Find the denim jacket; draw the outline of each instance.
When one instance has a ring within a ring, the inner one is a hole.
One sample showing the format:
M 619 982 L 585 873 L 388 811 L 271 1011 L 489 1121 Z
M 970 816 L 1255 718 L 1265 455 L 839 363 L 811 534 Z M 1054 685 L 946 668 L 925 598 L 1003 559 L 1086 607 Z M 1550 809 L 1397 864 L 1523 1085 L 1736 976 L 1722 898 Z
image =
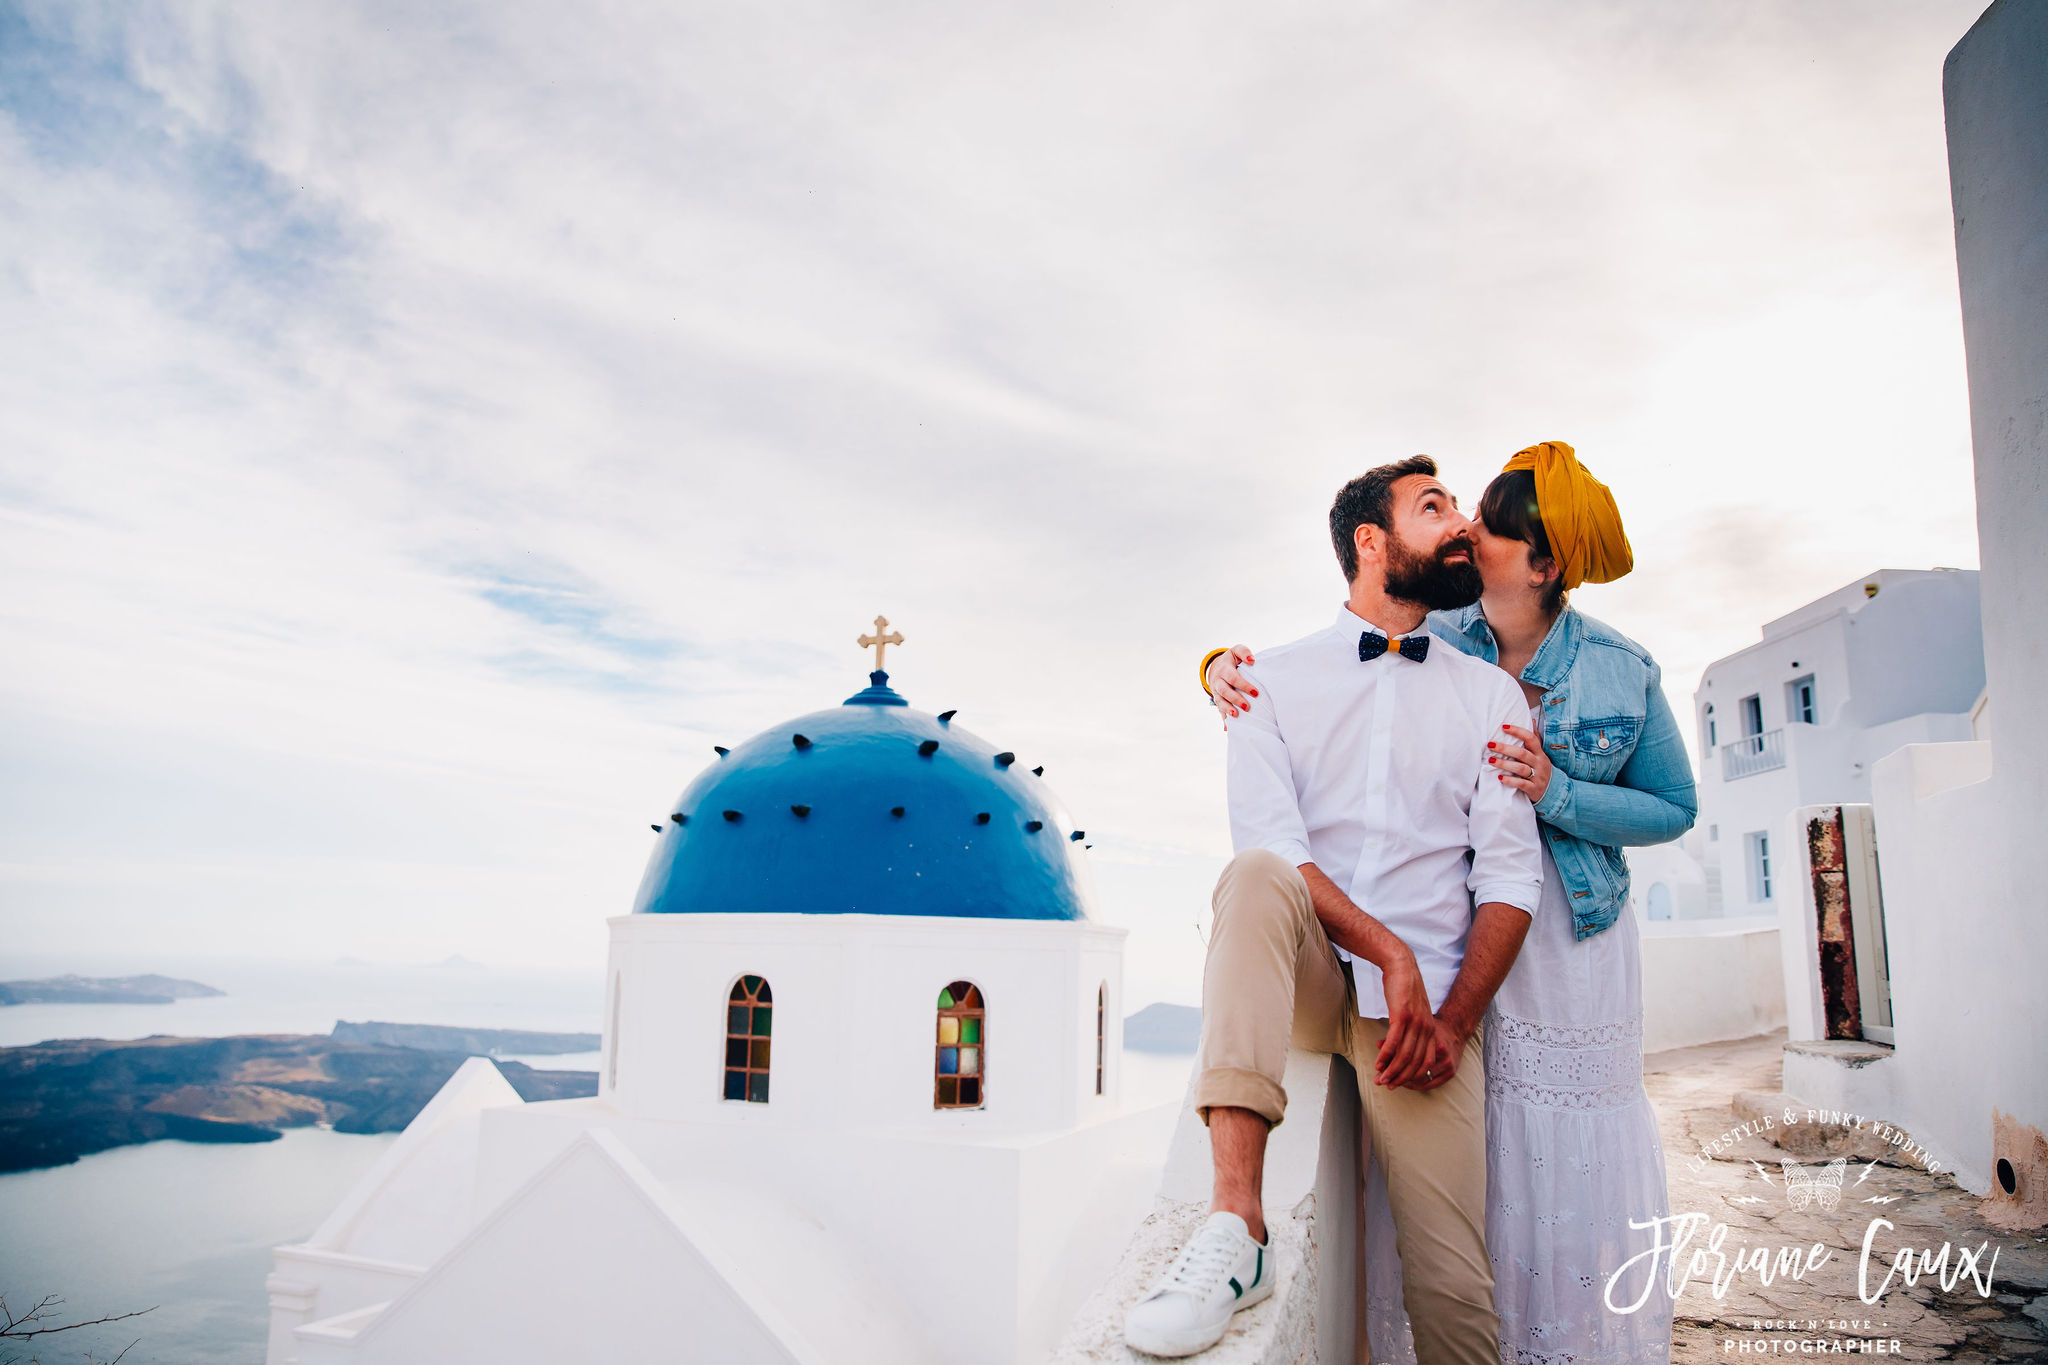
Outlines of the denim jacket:
M 1534 806 L 1573 913 L 1575 938 L 1583 940 L 1613 925 L 1627 902 L 1631 878 L 1620 847 L 1669 842 L 1692 828 L 1697 810 L 1695 787 L 1683 737 L 1661 689 L 1659 667 L 1645 650 L 1613 629 L 1567 605 L 1520 677 L 1543 692 L 1541 737 L 1554 767 L 1549 786 Z M 1431 614 L 1429 628 L 1461 651 L 1497 664 L 1499 649 L 1479 605 Z

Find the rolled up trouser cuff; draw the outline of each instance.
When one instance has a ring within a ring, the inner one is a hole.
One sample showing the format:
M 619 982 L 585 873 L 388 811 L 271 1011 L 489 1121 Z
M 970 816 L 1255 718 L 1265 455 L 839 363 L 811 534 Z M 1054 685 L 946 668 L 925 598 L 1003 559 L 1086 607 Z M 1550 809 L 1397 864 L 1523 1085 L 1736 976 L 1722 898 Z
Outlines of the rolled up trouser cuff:
M 1240 1108 L 1257 1113 L 1275 1127 L 1283 1120 L 1287 1100 L 1286 1092 L 1280 1084 L 1258 1071 L 1240 1068 L 1218 1067 L 1203 1070 L 1195 1086 L 1195 1102 L 1198 1114 L 1206 1126 L 1212 1108 Z

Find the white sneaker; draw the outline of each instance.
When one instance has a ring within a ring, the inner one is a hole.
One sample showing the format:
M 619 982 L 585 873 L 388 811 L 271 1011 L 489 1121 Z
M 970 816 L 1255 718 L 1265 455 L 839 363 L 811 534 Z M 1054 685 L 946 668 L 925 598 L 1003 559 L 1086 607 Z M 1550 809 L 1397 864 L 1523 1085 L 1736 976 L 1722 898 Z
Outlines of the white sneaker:
M 1270 1296 L 1274 1275 L 1267 1247 L 1253 1240 L 1241 1216 L 1217 1211 L 1197 1231 L 1159 1284 L 1127 1311 L 1125 1341 L 1130 1348 L 1156 1356 L 1183 1357 L 1206 1350 L 1223 1337 L 1233 1314 Z

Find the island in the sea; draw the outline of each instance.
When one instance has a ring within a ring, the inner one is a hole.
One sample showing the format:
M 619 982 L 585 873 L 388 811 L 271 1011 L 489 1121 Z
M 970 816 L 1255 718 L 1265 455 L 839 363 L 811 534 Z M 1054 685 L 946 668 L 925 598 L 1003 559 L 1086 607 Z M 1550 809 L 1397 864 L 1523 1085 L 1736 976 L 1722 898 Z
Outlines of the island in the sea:
M 557 1033 L 512 1029 L 471 1028 L 437 1025 L 392 1023 L 379 1021 L 356 1022 L 343 1020 L 336 1023 L 331 1036 L 338 1041 L 392 1045 L 417 1049 L 497 1057 L 509 1055 L 559 1055 L 596 1052 L 601 1048 L 601 1036 L 596 1033 Z
M 224 996 L 225 992 L 205 984 L 153 974 L 113 978 L 89 978 L 73 974 L 38 980 L 0 982 L 0 1005 L 69 1003 L 98 1004 L 168 1004 L 178 999 Z
M 283 1128 L 321 1124 L 354 1134 L 396 1131 L 408 1123 L 476 1049 L 466 1046 L 435 1050 L 319 1035 L 244 1035 L 212 1038 L 156 1037 L 134 1040 L 71 1039 L 0 1049 L 0 1173 L 66 1164 L 92 1152 L 165 1138 L 209 1142 L 260 1142 L 277 1139 Z M 517 1061 L 494 1063 L 524 1100 L 589 1097 L 597 1092 L 596 1072 L 536 1070 Z M 455 1030 L 486 1038 L 497 1030 Z M 521 1044 L 518 1051 L 549 1052 Z M 566 1035 L 580 1042 L 595 1035 Z
M 1124 1020 L 1124 1047 L 1129 1050 L 1151 1053 L 1191 1055 L 1197 1051 L 1201 1029 L 1201 1011 L 1195 1007 L 1161 1002 L 1148 1005 Z

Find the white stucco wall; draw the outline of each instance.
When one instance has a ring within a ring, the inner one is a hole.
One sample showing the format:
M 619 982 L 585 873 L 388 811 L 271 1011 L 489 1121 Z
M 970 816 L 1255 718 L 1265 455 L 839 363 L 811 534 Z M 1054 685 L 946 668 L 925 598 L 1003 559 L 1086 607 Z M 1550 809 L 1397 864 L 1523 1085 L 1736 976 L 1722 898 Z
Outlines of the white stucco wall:
M 1878 764 L 1873 802 L 1882 873 L 1896 1051 L 1890 1063 L 1893 1120 L 1905 1127 L 1974 1191 L 1989 1189 L 1990 1103 L 2011 1110 L 2006 1082 L 2021 1079 L 1999 1065 L 2026 1041 L 2000 1035 L 2001 1016 L 2018 1003 L 2033 1034 L 2043 1030 L 2037 978 L 2025 983 L 2006 975 L 1995 927 L 2013 912 L 2006 869 L 1978 855 L 1998 821 L 1991 745 L 1973 742 L 1908 747 Z
M 1873 796 L 1885 895 L 1896 1031 L 1895 1115 L 1974 1191 L 1989 1188 L 1993 1108 L 2031 1126 L 2048 1128 L 2048 1018 L 2040 988 L 2048 978 L 2048 934 L 2042 933 L 2040 854 L 2048 796 L 2048 727 L 2023 719 L 2048 713 L 2048 6 L 2031 0 L 1997 0 L 1949 55 L 1944 71 L 1952 192 L 1968 368 L 1981 564 L 1986 693 L 2004 719 L 1992 743 L 1908 747 L 1877 765 Z
M 613 920 L 608 978 L 616 995 L 618 1078 L 613 1085 L 608 1053 L 599 1092 L 627 1116 L 725 1123 L 793 1122 L 938 1131 L 1006 1132 L 1063 1128 L 1115 1109 L 1119 1098 L 1123 930 L 1090 923 L 937 919 L 871 915 L 690 915 L 627 915 Z M 986 1000 L 985 1107 L 971 1111 L 936 1111 L 932 1105 L 932 1053 L 938 991 L 957 979 L 972 981 Z M 734 980 L 749 973 L 765 978 L 773 991 L 774 1031 L 770 1106 L 723 1100 L 725 1010 Z M 1106 984 L 1111 1042 L 1105 1095 L 1093 1093 L 1097 990 Z
M 1786 1014 L 1776 921 L 1749 917 L 1739 919 L 1641 925 L 1642 987 L 1645 1011 L 1643 1048 L 1646 1053 L 1762 1034 L 1782 1026 Z
M 1786 853 L 1786 882 L 1778 901 L 1779 943 L 1784 990 L 1788 1042 L 1815 1041 L 1826 1037 L 1825 1011 L 1820 982 L 1819 912 L 1816 904 L 1809 851 L 1802 846 L 1801 832 L 1808 822 L 1831 806 L 1801 806 L 1788 813 L 1776 837 L 1782 837 Z
M 277 1249 L 273 1273 L 265 1283 L 272 1304 L 267 1360 L 284 1363 L 296 1355 L 293 1332 L 303 1324 L 393 1299 L 465 1234 L 475 1220 L 471 1201 L 483 1116 L 489 1110 L 523 1108 L 520 1098 L 491 1062 L 477 1057 L 465 1063 L 305 1242 Z
M 1355 1073 L 1344 1059 L 1298 1050 L 1291 1050 L 1282 1084 L 1289 1098 L 1285 1121 L 1272 1131 L 1265 1162 L 1262 1193 L 1271 1238 L 1282 1260 L 1282 1279 L 1272 1299 L 1243 1316 L 1262 1319 L 1234 1332 L 1214 1350 L 1218 1365 L 1275 1365 L 1309 1359 L 1343 1362 L 1362 1358 L 1364 1283 L 1361 1174 L 1372 1155 Z M 1206 1213 L 1215 1176 L 1209 1132 L 1194 1108 L 1194 1078 L 1190 1079 L 1159 1188 L 1159 1207 Z M 1154 1264 L 1147 1275 L 1121 1274 L 1084 1312 L 1071 1339 L 1091 1339 L 1097 1349 L 1062 1351 L 1061 1362 L 1134 1360 L 1121 1341 L 1121 1316 L 1137 1295 L 1148 1291 L 1163 1265 Z M 1125 1269 L 1134 1261 L 1160 1261 L 1157 1235 L 1148 1247 L 1143 1231 L 1124 1254 Z

